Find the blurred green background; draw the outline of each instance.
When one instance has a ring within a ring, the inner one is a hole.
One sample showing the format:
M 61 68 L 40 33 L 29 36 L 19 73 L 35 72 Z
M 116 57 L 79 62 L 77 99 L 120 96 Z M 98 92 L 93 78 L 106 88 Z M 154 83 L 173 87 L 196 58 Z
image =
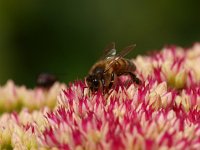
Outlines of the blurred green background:
M 195 42 L 200 41 L 200 2 L 175 0 L 146 1 L 140 0 L 118 1 L 114 0 L 106 1 L 74 1 L 66 0 L 56 1 L 50 0 L 46 1 L 38 0 L 19 0 L 15 1 L 5 0 L 0 0 L 0 84 L 4 84 L 8 79 L 12 79 L 18 84 L 24 84 L 28 86 L 34 86 L 36 77 L 40 72 L 47 72 L 55 74 L 62 82 L 67 82 L 83 78 L 87 73 L 92 64 L 97 60 L 105 46 L 110 42 L 115 41 L 118 49 L 125 47 L 133 43 L 137 43 L 137 47 L 129 57 L 134 57 L 138 54 L 143 54 L 147 51 L 152 50 L 158 50 L 167 44 L 174 44 L 186 47 L 190 46 Z

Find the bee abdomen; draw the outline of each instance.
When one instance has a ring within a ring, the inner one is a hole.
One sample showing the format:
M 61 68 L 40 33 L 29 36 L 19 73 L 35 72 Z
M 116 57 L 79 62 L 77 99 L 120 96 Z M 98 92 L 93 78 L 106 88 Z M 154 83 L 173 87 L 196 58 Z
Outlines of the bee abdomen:
M 124 58 L 121 59 L 120 58 L 117 62 L 114 67 L 114 71 L 119 75 L 125 72 L 133 72 L 137 69 L 136 68 L 135 64 L 131 61 L 127 59 L 122 59 Z
M 120 59 L 120 62 L 119 60 L 121 67 L 122 68 L 118 71 L 127 72 L 133 72 L 137 69 L 136 68 L 135 64 L 131 61 L 127 59 Z

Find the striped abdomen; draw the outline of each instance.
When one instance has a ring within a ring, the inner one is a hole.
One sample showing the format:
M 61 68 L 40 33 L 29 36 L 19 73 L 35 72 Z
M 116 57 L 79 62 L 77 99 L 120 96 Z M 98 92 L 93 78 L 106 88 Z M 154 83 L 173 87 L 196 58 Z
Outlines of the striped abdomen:
M 112 67 L 113 72 L 117 74 L 118 75 L 119 75 L 126 73 L 130 73 L 128 72 L 133 73 L 136 69 L 136 67 L 134 63 L 130 60 L 122 58 L 121 58 L 116 61 L 115 62 Z

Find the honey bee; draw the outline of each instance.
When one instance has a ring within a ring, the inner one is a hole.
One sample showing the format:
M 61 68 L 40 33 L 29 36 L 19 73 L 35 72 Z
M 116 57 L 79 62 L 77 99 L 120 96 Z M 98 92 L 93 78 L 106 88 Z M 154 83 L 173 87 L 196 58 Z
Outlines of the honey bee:
M 124 56 L 126 56 L 129 52 L 133 50 L 133 48 L 137 45 L 131 45 L 123 49 L 120 53 L 116 54 L 115 44 L 114 42 L 110 44 L 105 48 L 103 57 L 92 66 L 89 72 L 89 74 L 86 78 L 86 83 L 89 89 L 93 92 L 100 90 L 104 92 L 102 93 L 107 93 L 109 89 L 113 86 L 117 78 L 118 77 L 122 75 L 127 75 L 131 76 L 133 82 L 137 83 L 135 84 L 140 84 L 141 82 L 139 78 L 138 79 L 134 73 L 136 71 L 136 67 L 134 63 L 128 59 L 125 59 Z
M 44 73 L 42 73 L 38 75 L 36 83 L 38 87 L 45 88 L 47 89 L 51 87 L 57 80 L 56 76 L 52 75 L 54 74 Z

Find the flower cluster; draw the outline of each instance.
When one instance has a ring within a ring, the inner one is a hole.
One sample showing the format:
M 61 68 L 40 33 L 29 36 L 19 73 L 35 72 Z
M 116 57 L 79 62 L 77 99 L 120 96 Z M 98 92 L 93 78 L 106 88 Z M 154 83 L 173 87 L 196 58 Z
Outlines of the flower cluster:
M 134 60 L 133 60 L 138 68 L 141 75 L 145 79 L 149 76 L 153 77 L 155 79 L 159 82 L 163 82 L 166 81 L 168 85 L 177 89 L 180 89 L 190 87 L 196 85 L 198 85 L 200 81 L 200 73 L 198 64 L 200 63 L 200 43 L 196 44 L 191 48 L 185 49 L 178 47 L 172 46 L 164 48 L 161 52 L 157 53 L 156 52 L 154 53 L 150 56 L 139 56 Z
M 67 87 L 63 86 L 53 89 L 57 91 L 62 89 L 58 96 L 54 110 L 49 105 L 48 95 L 52 92 L 48 92 L 44 100 L 36 100 L 31 104 L 38 107 L 30 107 L 25 101 L 36 98 L 31 96 L 25 97 L 30 91 L 24 88 L 24 97 L 20 100 L 24 108 L 17 112 L 12 111 L 16 108 L 14 104 L 18 103 L 20 94 L 13 94 L 13 89 L 17 89 L 14 84 L 10 83 L 1 89 L 1 91 L 7 91 L 0 98 L 2 102 L 13 104 L 12 109 L 4 108 L 4 112 L 9 109 L 10 113 L 3 113 L 0 118 L 0 149 L 39 149 L 43 150 L 48 149 L 52 149 L 71 150 L 75 149 L 80 150 L 86 149 L 91 150 L 95 149 L 100 150 L 149 149 L 147 150 L 162 149 L 200 149 L 200 88 L 199 84 L 200 78 L 200 70 L 197 65 L 200 64 L 200 44 L 195 44 L 191 49 L 183 49 L 175 46 L 167 47 L 160 51 L 148 56 L 139 56 L 133 60 L 137 67 L 136 75 L 142 80 L 142 84 L 138 85 L 134 83 L 127 84 L 123 84 L 128 77 L 119 78 L 121 81 L 106 94 L 99 92 L 88 94 L 88 89 L 83 81 L 77 81 Z M 10 92 L 15 99 L 9 100 Z M 30 92 L 36 93 L 38 89 L 34 89 Z M 34 109 L 39 107 L 39 111 Z M 15 91 L 14 93 L 20 93 Z
M 1 87 L 0 88 L 0 114 L 6 112 L 10 112 L 15 111 L 19 112 L 20 111 L 25 107 L 29 109 L 30 111 L 38 109 L 40 109 L 46 106 L 52 109 L 56 106 L 57 102 L 57 95 L 59 94 L 60 90 L 65 88 L 67 86 L 64 84 L 58 83 L 58 82 L 54 84 L 51 88 L 47 89 L 39 87 L 37 87 L 34 89 L 28 89 L 24 86 L 17 86 L 12 82 L 14 81 L 8 81 L 5 86 Z

